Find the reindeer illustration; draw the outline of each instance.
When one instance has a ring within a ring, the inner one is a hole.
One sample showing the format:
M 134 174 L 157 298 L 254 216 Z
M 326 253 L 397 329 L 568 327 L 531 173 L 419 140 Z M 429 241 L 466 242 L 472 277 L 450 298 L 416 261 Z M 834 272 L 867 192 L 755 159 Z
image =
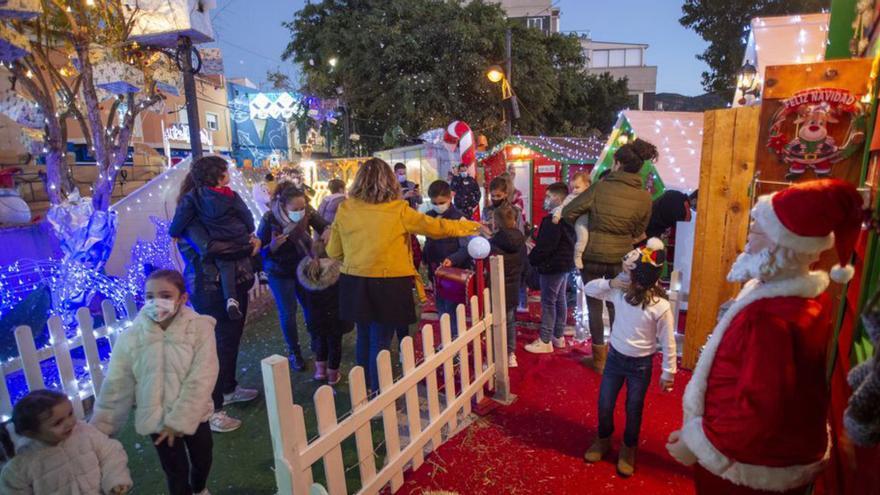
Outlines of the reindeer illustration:
M 798 111 L 798 115 L 794 122 L 797 126 L 797 135 L 784 147 L 784 162 L 789 164 L 789 172 L 787 176 L 789 180 L 801 177 L 805 172 L 807 168 L 812 168 L 818 177 L 825 177 L 830 175 L 832 165 L 840 160 L 840 150 L 833 137 L 829 135 L 828 125 L 840 122 L 833 114 L 829 104 L 824 102 L 819 104 L 800 107 Z

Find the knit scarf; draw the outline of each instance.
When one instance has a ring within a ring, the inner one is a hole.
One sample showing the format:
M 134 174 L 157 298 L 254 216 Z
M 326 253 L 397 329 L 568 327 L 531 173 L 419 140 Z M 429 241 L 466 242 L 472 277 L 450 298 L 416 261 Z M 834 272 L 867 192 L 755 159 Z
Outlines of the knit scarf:
M 307 211 L 303 218 L 292 227 L 290 227 L 293 223 L 288 216 L 286 211 L 279 200 L 273 200 L 270 205 L 272 213 L 277 222 L 281 225 L 283 232 L 288 232 L 288 242 L 292 242 L 301 256 L 307 256 L 311 251 L 311 239 L 308 233 L 308 226 L 309 212 Z

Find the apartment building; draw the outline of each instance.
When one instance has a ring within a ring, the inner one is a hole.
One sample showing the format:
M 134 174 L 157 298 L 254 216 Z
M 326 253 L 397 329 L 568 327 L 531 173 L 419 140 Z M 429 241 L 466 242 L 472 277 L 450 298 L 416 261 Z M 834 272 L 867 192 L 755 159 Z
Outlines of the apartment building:
M 646 61 L 647 44 L 597 41 L 585 36 L 581 42 L 588 65 L 588 71 L 592 74 L 610 73 L 615 78 L 627 78 L 629 91 L 632 98 L 632 108 L 642 110 L 655 110 L 655 103 L 657 72 L 657 67 L 648 65 Z
M 558 33 L 560 29 L 559 21 L 560 13 L 559 8 L 553 6 L 554 1 L 548 0 L 499 0 L 498 2 L 505 11 L 509 18 L 520 21 L 528 27 L 538 29 L 546 33 Z

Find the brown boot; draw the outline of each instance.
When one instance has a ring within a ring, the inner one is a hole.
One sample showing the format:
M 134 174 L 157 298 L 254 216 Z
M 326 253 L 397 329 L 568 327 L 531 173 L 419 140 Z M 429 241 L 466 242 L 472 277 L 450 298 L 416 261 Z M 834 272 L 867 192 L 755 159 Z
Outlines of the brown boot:
M 624 477 L 629 477 L 633 475 L 635 466 L 636 447 L 629 447 L 622 443 L 618 459 L 617 468 L 619 474 Z
M 610 449 L 610 438 L 599 438 L 597 437 L 584 455 L 585 462 L 592 463 L 599 462 L 607 453 Z
M 596 372 L 602 376 L 607 358 L 608 348 L 608 344 L 598 345 L 593 344 L 592 346 L 592 356 L 582 359 L 583 364 L 591 368 Z

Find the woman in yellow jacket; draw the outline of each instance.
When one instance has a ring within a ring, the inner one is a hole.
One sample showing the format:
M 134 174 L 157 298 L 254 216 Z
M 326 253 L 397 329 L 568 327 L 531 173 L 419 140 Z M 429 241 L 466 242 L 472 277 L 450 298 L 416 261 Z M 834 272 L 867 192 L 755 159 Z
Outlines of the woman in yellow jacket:
M 480 224 L 466 220 L 454 221 L 429 217 L 413 209 L 402 199 L 400 186 L 390 166 L 378 158 L 366 160 L 357 173 L 347 199 L 340 204 L 332 227 L 327 251 L 330 257 L 341 260 L 342 264 L 339 286 L 341 319 L 357 323 L 356 363 L 364 368 L 372 390 L 378 390 L 378 375 L 376 361 L 379 351 L 388 349 L 396 328 L 417 322 L 413 290 L 418 275 L 412 262 L 410 236 L 418 234 L 434 238 L 472 236 L 479 232 Z

